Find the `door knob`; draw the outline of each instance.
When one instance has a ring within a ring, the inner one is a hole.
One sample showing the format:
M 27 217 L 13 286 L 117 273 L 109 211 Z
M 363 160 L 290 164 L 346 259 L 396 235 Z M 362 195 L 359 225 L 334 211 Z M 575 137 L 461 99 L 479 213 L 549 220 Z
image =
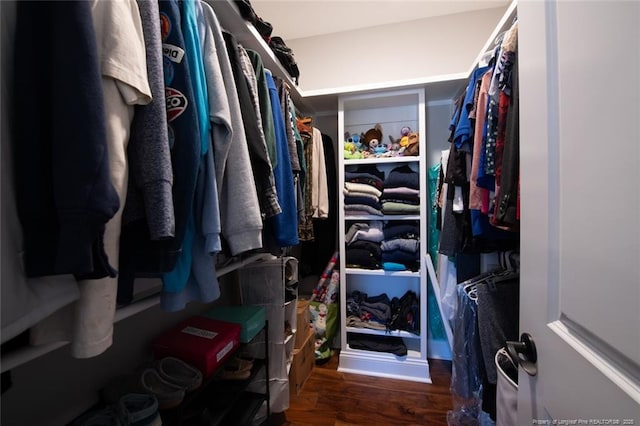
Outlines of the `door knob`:
M 521 366 L 525 372 L 531 376 L 535 376 L 537 373 L 537 353 L 535 343 L 531 335 L 527 333 L 522 333 L 519 341 L 506 341 L 506 347 L 507 351 L 513 362 L 517 365 Z

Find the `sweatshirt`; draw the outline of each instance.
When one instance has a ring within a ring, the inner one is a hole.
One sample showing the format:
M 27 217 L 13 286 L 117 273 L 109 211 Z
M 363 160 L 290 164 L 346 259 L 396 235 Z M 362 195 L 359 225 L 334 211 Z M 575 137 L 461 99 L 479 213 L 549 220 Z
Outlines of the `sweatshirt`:
M 32 2 L 18 2 L 15 41 L 14 76 L 14 102 L 15 123 L 13 145 L 18 213 L 24 235 L 25 273 L 29 277 L 59 274 L 89 275 L 94 278 L 114 276 L 116 272 L 110 265 L 103 244 L 105 224 L 118 210 L 120 203 L 110 179 L 106 140 L 106 133 L 101 76 L 90 2 Z

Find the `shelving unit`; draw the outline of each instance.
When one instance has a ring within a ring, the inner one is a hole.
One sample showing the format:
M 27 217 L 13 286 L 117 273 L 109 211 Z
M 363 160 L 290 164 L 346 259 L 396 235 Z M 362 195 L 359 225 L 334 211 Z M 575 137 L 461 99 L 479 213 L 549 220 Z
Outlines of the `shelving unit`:
M 269 364 L 270 375 L 268 379 L 270 390 L 270 406 L 272 412 L 281 412 L 287 409 L 289 405 L 289 387 L 288 374 L 290 370 L 295 341 L 296 327 L 296 309 L 298 273 L 298 260 L 293 257 L 282 257 L 278 258 L 272 257 L 255 262 L 238 270 L 238 281 L 242 305 L 252 305 L 263 306 L 269 323 Z M 287 297 L 287 288 L 294 288 L 293 297 Z M 286 321 L 291 328 L 291 334 L 286 333 L 285 326 Z
M 262 372 L 268 378 L 269 376 L 268 323 L 266 321 L 261 331 L 254 337 L 250 343 L 243 344 L 235 351 L 233 355 L 242 355 L 244 349 L 253 342 L 260 342 L 263 349 L 259 357 L 255 358 L 249 378 L 245 380 L 220 380 L 220 372 L 224 369 L 224 364 L 196 391 L 186 395 L 185 400 L 176 408 L 161 412 L 163 425 L 206 424 L 213 426 L 220 425 L 251 425 L 263 404 L 267 410 L 266 418 L 269 419 L 271 414 L 268 406 L 269 392 L 268 380 L 262 383 L 262 392 L 248 391 L 249 387 Z
M 397 167 L 407 166 L 419 176 L 420 214 L 347 215 L 345 211 L 345 201 L 342 195 L 339 201 L 339 234 L 345 235 L 353 221 L 362 222 L 381 221 L 384 227 L 394 223 L 416 223 L 419 229 L 420 247 L 417 256 L 418 270 L 391 271 L 380 269 L 366 269 L 347 267 L 347 246 L 343 237 L 340 246 L 340 260 L 341 282 L 340 292 L 341 346 L 338 371 L 431 383 L 427 354 L 427 269 L 422 252 L 426 250 L 427 232 L 427 183 L 426 147 L 425 92 L 423 88 L 385 91 L 340 96 L 338 108 L 338 126 L 340 134 L 360 134 L 380 123 L 385 143 L 389 135 L 399 139 L 403 125 L 419 133 L 420 153 L 416 156 L 355 159 L 344 159 L 340 154 L 339 169 L 339 188 L 345 188 L 346 172 L 357 170 L 360 165 L 374 166 L 386 175 Z M 389 299 L 402 297 L 410 289 L 418 295 L 420 303 L 419 334 L 401 330 L 382 331 L 366 328 L 346 327 L 347 299 L 354 290 L 372 296 L 386 294 Z M 358 335 L 377 336 L 393 336 L 401 338 L 407 349 L 407 356 L 400 356 L 390 353 L 370 351 L 352 348 L 349 344 L 350 337 Z
M 49 344 L 36 346 L 26 346 L 3 354 L 1 359 L 0 366 L 1 372 L 8 371 L 30 361 L 69 344 L 65 341 L 63 342 L 54 342 Z M 114 323 L 117 323 L 155 306 L 160 304 L 160 298 L 161 284 L 158 279 L 158 284 L 156 290 L 151 293 L 151 295 L 137 299 L 132 303 L 116 310 Z M 272 255 L 265 253 L 255 253 L 244 257 L 240 257 L 221 267 L 216 270 L 216 277 L 220 278 L 238 269 L 257 261 L 272 257 Z

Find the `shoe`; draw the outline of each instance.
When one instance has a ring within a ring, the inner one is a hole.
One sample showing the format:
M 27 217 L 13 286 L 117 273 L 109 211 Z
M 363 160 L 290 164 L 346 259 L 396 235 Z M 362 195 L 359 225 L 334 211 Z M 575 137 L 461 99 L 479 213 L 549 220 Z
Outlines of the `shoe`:
M 250 360 L 238 357 L 234 357 L 228 362 L 224 366 L 220 375 L 221 380 L 245 380 L 250 377 L 253 366 L 253 360 Z
M 145 393 L 153 394 L 157 399 L 159 407 L 161 410 L 173 408 L 179 405 L 183 401 L 185 394 L 185 389 L 177 386 L 169 382 L 162 378 L 156 369 L 148 368 L 143 371 L 140 377 L 140 383 Z
M 271 36 L 273 29 L 272 25 L 268 22 L 259 17 L 258 16 L 254 22 L 253 21 L 253 26 L 255 27 L 258 32 L 267 43 Z
M 74 426 L 126 426 L 127 424 L 121 417 L 117 411 L 113 406 L 107 406 L 101 409 L 91 411 L 76 419 L 71 425 Z
M 237 356 L 234 357 L 225 364 L 225 367 L 229 367 L 231 369 L 243 371 L 250 371 L 253 367 L 253 359 L 242 358 Z
M 161 426 L 162 422 L 158 411 L 159 407 L 158 400 L 154 395 L 148 394 L 127 394 L 120 398 L 118 406 L 120 414 L 127 425 L 136 426 Z
M 180 359 L 173 357 L 166 357 L 161 359 L 157 363 L 156 368 L 160 376 L 165 380 L 170 383 L 185 389 L 186 392 L 190 392 L 199 388 L 204 380 L 201 371 Z

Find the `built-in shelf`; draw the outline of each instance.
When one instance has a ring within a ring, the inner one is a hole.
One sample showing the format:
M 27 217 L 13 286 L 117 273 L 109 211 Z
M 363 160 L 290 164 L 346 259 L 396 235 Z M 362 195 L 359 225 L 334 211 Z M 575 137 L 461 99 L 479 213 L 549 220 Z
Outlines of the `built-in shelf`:
M 26 346 L 9 352 L 2 355 L 0 366 L 2 372 L 10 370 L 64 346 L 69 342 L 54 342 L 49 344 L 34 346 Z M 143 298 L 116 310 L 114 322 L 116 323 L 160 304 L 160 293 L 158 292 L 147 297 Z M 268 253 L 256 253 L 236 260 L 229 264 L 221 267 L 216 270 L 216 274 L 218 278 L 249 264 L 254 262 L 273 257 Z
M 404 163 L 415 162 L 419 161 L 419 157 L 413 156 L 398 156 L 394 157 L 373 157 L 362 159 L 344 159 L 344 165 L 347 166 L 351 165 L 370 164 L 380 164 L 391 163 L 395 164 Z
M 351 327 L 347 326 L 346 329 L 347 333 L 354 333 L 374 335 L 385 336 L 390 336 L 408 338 L 420 339 L 421 336 L 402 330 L 379 330 L 367 328 L 357 327 Z
M 252 24 L 243 18 L 234 2 L 230 0 L 206 0 L 213 8 L 223 29 L 233 34 L 236 38 L 246 49 L 250 49 L 256 51 L 260 56 L 265 67 L 271 71 L 274 75 L 284 80 L 290 88 L 290 95 L 296 107 L 302 111 L 311 111 L 311 107 L 303 98 L 303 94 L 279 61 L 271 49 Z
M 408 271 L 390 271 L 379 269 L 373 269 L 351 268 L 346 268 L 345 273 L 349 275 L 365 275 L 388 276 L 394 276 L 411 277 L 420 278 L 420 272 Z
M 344 219 L 349 221 L 358 220 L 386 220 L 384 221 L 393 220 L 418 220 L 421 218 L 417 215 L 345 215 Z

